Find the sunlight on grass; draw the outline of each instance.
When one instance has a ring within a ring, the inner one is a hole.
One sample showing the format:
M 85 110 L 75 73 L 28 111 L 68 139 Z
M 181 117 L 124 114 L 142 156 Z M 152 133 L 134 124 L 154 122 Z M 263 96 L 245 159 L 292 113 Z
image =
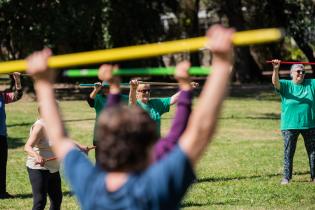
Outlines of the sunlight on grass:
M 276 97 L 269 93 L 263 93 L 257 98 L 228 98 L 224 104 L 224 109 L 220 117 L 219 126 L 213 143 L 197 166 L 197 173 L 198 177 L 195 184 L 191 187 L 182 204 L 184 209 L 308 209 L 315 208 L 314 190 L 315 186 L 309 183 L 309 173 L 308 162 L 302 138 L 299 139 L 294 164 L 294 171 L 293 182 L 288 186 L 280 186 L 279 184 L 282 174 L 283 143 L 279 128 L 280 118 L 279 120 L 280 104 Z M 18 196 L 13 200 L 1 200 L 0 209 L 31 209 L 32 203 L 31 188 L 25 166 L 26 155 L 23 151 L 24 143 L 28 137 L 29 129 L 37 117 L 36 103 L 23 100 L 7 106 L 7 119 L 9 138 L 9 154 L 7 178 L 9 192 Z M 60 103 L 64 114 L 64 121 L 71 137 L 86 145 L 92 145 L 92 135 L 95 115 L 94 110 L 90 108 L 85 101 L 63 101 Z M 80 209 L 74 197 L 70 195 L 70 190 L 63 179 L 63 188 L 64 196 L 61 209 Z M 162 121 L 162 135 L 168 132 L 175 109 L 172 108 L 170 113 L 164 115 Z M 94 152 L 88 155 L 94 162 Z

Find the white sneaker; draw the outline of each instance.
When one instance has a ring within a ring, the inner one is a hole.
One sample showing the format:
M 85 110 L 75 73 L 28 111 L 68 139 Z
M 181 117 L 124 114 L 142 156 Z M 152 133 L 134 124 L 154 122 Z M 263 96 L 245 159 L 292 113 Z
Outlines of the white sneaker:
M 289 180 L 285 178 L 283 178 L 281 182 L 281 185 L 285 185 L 289 184 Z

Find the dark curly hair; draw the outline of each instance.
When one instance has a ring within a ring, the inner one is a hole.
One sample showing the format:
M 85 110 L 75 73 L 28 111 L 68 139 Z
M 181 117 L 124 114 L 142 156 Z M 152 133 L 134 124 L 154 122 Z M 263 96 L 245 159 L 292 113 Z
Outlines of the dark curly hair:
M 147 112 L 138 107 L 131 107 L 120 105 L 119 106 L 108 108 L 103 111 L 98 119 L 96 131 L 96 145 L 98 149 L 97 156 L 97 161 L 100 166 L 107 171 L 122 171 L 126 172 L 131 171 L 140 171 L 146 168 L 150 159 L 151 152 L 153 144 L 157 141 L 158 137 L 156 130 L 156 124 L 150 117 Z

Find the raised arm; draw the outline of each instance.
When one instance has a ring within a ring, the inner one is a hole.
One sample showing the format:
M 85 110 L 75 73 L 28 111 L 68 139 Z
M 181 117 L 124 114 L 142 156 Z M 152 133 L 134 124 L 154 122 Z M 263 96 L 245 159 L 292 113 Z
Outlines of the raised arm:
M 14 80 L 15 84 L 15 90 L 14 92 L 10 92 L 4 93 L 4 97 L 5 103 L 10 103 L 14 102 L 18 100 L 22 97 L 23 93 L 20 78 L 20 73 L 18 72 L 14 72 L 13 75 Z
M 187 125 L 188 119 L 191 112 L 192 96 L 193 96 L 192 87 L 188 73 L 188 70 L 190 66 L 189 62 L 185 61 L 178 64 L 176 68 L 175 74 L 175 78 L 178 80 L 180 89 L 175 117 L 172 123 L 171 129 L 166 137 L 160 139 L 156 144 L 154 149 L 155 155 L 155 160 L 159 160 L 172 150 L 175 145 L 176 145 L 179 138 L 185 129 Z
M 226 29 L 219 25 L 215 25 L 208 30 L 207 35 L 209 38 L 208 48 L 212 51 L 213 56 L 212 61 L 212 66 L 214 70 L 210 77 L 209 75 L 201 93 L 197 104 L 190 118 L 186 129 L 179 141 L 179 145 L 180 147 L 188 157 L 193 166 L 194 166 L 207 147 L 207 145 L 211 142 L 213 134 L 214 134 L 217 122 L 217 118 L 220 112 L 221 106 L 225 96 L 229 81 L 232 62 L 232 47 L 231 42 L 233 31 L 232 29 Z
M 180 91 L 171 96 L 170 105 L 173 105 L 177 103 L 178 102 L 179 94 L 180 96 Z M 190 85 L 193 89 L 199 87 L 199 83 L 195 82 L 190 82 Z
M 35 81 L 35 85 L 34 86 L 36 91 L 37 97 L 41 112 L 42 117 L 46 123 L 47 129 L 47 133 L 48 137 L 52 142 L 52 149 L 55 154 L 59 160 L 63 159 L 68 152 L 74 147 L 74 145 L 71 140 L 67 139 L 65 132 L 64 126 L 62 122 L 61 116 L 58 109 L 53 89 L 54 76 L 53 71 L 49 70 L 47 64 L 48 58 L 50 57 L 51 53 L 50 49 L 46 49 L 34 53 L 27 58 L 27 65 L 28 67 L 27 72 L 32 75 Z
M 93 84 L 95 85 L 93 90 L 89 95 L 87 99 L 87 101 L 90 107 L 93 108 L 94 106 L 95 100 L 94 100 L 98 92 L 101 90 L 102 86 L 100 82 L 97 82 Z
M 136 94 L 137 88 L 139 84 L 139 81 L 137 80 L 132 80 L 128 83 L 130 84 L 129 99 L 129 104 L 132 105 L 136 105 L 136 99 L 137 101 Z
M 279 70 L 280 64 L 281 61 L 277 59 L 273 59 L 275 60 L 272 60 L 273 70 L 272 78 L 272 82 L 274 86 L 277 90 L 280 90 L 279 74 Z
M 117 67 L 119 66 L 115 65 L 104 64 L 99 70 L 98 75 L 99 79 L 108 83 L 109 85 L 109 93 L 107 103 L 107 107 L 115 106 L 116 105 L 120 103 L 121 96 L 120 93 L 120 78 L 118 77 L 113 76 L 112 72 L 117 69 L 119 68 Z

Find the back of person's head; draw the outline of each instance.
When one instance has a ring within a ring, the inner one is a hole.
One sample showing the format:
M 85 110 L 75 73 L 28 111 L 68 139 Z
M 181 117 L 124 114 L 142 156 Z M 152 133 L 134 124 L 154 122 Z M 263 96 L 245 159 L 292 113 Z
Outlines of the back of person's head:
M 147 112 L 137 107 L 130 107 L 121 105 L 114 107 L 108 108 L 103 111 L 98 119 L 96 131 L 97 149 L 97 160 L 99 165 L 106 171 L 121 171 L 126 172 L 139 171 L 143 170 L 148 166 L 150 159 L 152 147 L 157 140 L 156 124 L 150 117 Z

